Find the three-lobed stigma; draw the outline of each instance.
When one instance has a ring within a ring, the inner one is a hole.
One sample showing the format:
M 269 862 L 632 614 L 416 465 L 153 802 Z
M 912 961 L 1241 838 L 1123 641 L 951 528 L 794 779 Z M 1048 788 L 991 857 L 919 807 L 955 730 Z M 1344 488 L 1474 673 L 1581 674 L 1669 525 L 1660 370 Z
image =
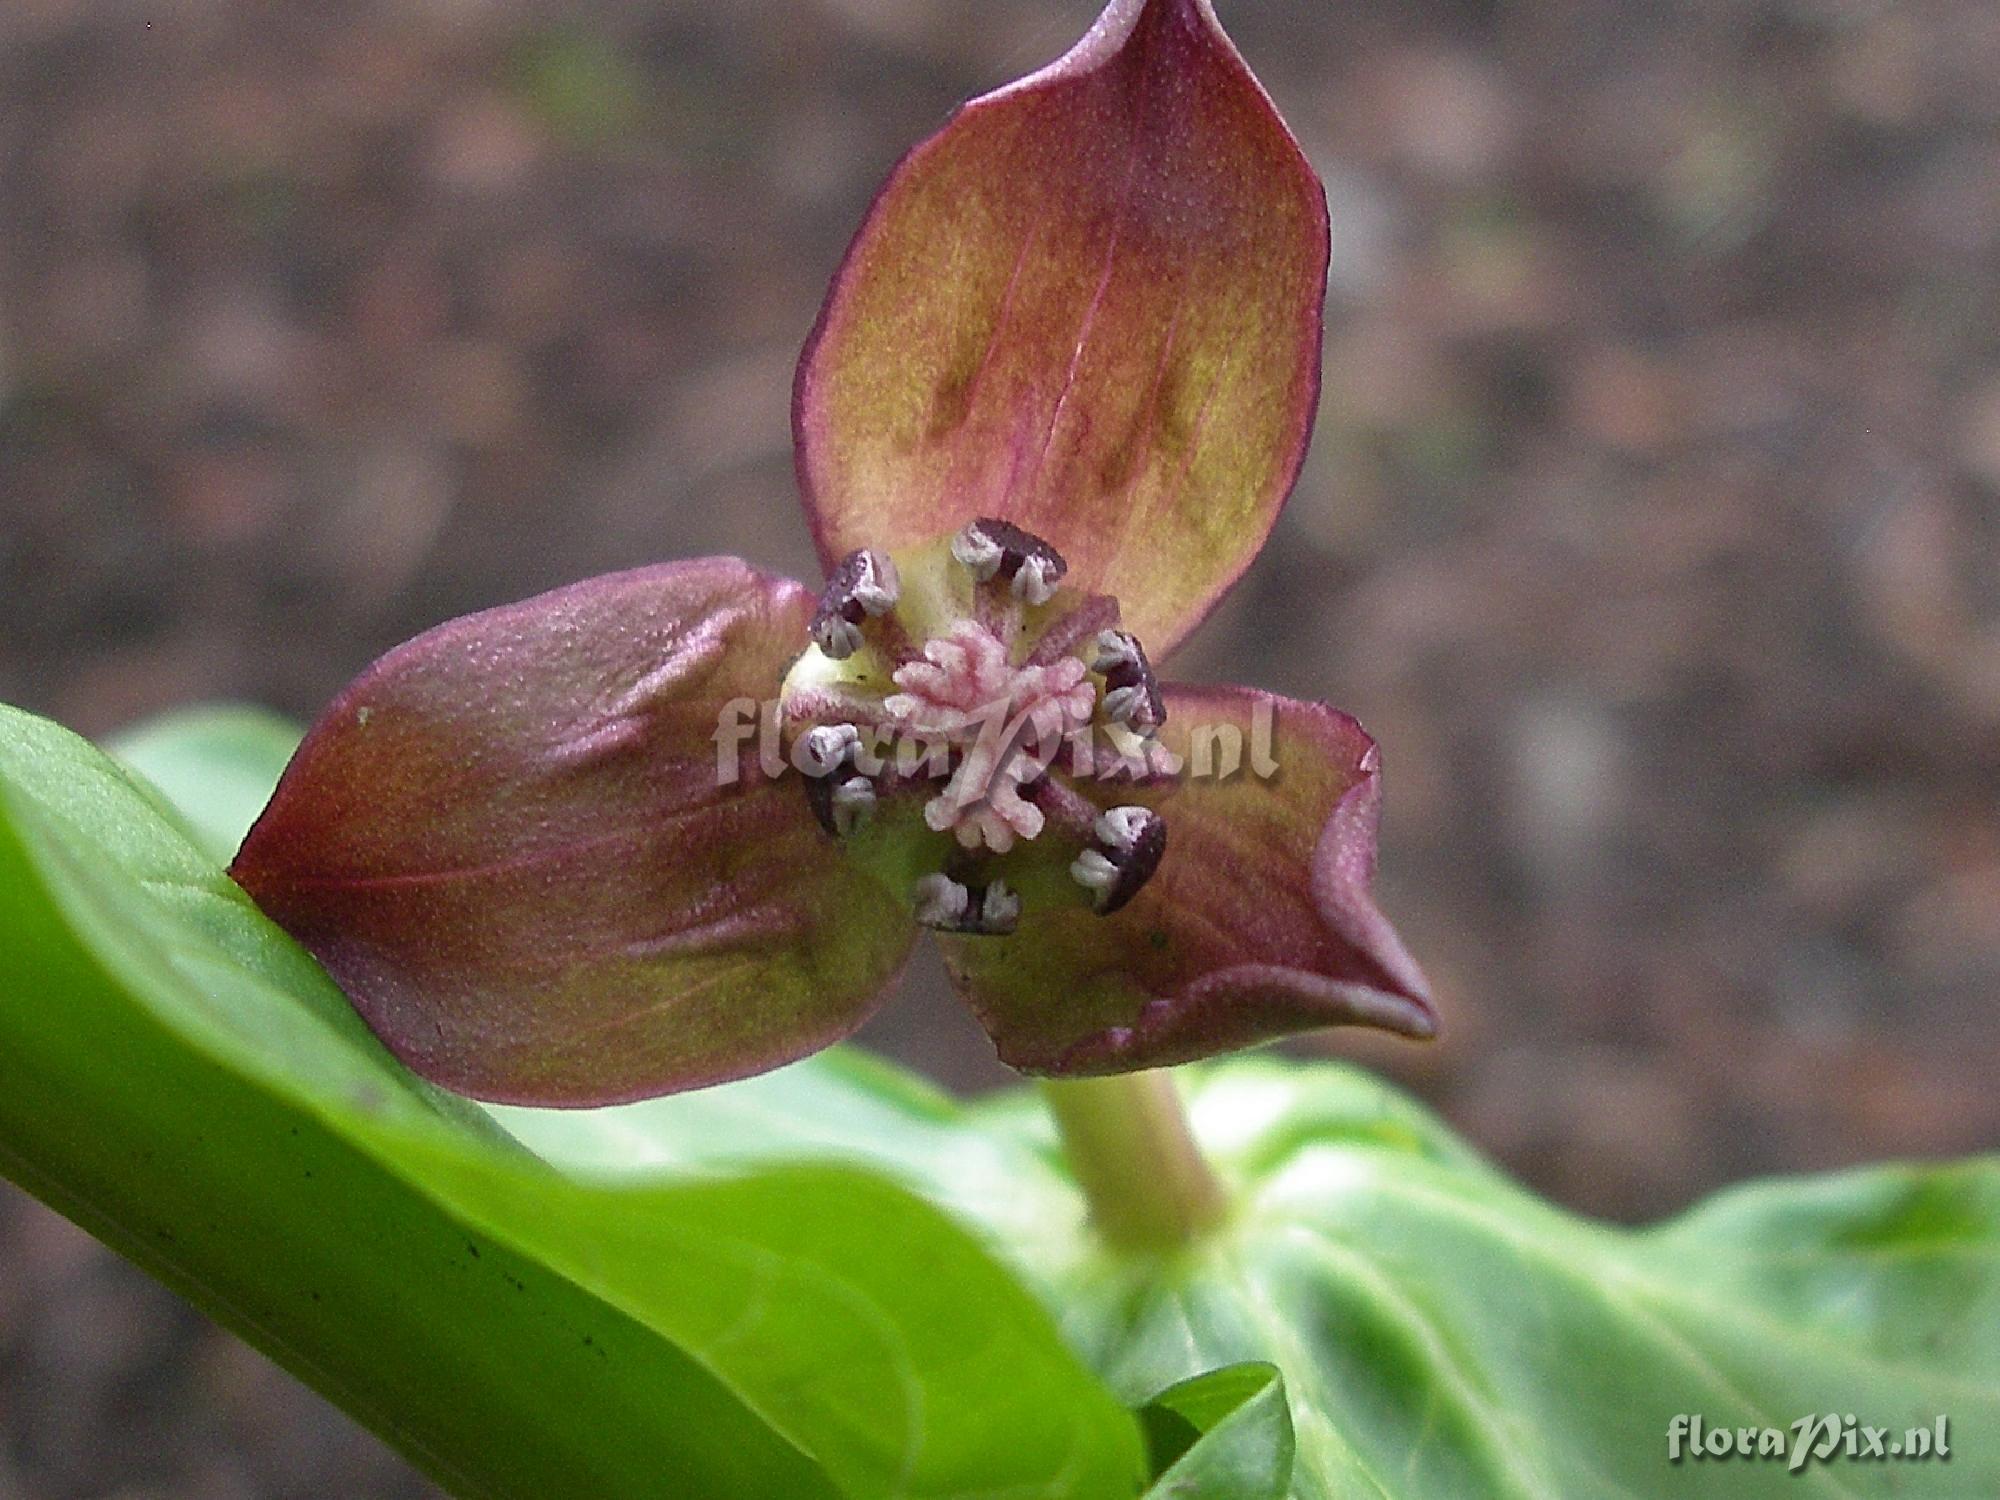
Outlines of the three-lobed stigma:
M 1107 915 L 1127 904 L 1157 869 L 1165 847 L 1165 822 L 1157 811 L 1137 804 L 1107 805 L 1099 766 L 1131 767 L 1166 718 L 1159 686 L 1139 640 L 1117 627 L 1117 601 L 1063 587 L 1068 564 L 1050 543 L 1007 521 L 980 517 L 950 537 L 898 558 L 869 548 L 852 552 L 834 568 L 809 625 L 811 643 L 786 677 L 781 710 L 814 814 L 827 833 L 859 849 L 870 827 L 893 827 L 894 858 L 870 847 L 885 868 L 906 879 L 911 846 L 919 870 L 908 893 L 916 920 L 940 931 L 1001 936 L 1016 931 L 1026 902 L 1001 868 L 1044 848 L 1066 874 L 1064 899 Z

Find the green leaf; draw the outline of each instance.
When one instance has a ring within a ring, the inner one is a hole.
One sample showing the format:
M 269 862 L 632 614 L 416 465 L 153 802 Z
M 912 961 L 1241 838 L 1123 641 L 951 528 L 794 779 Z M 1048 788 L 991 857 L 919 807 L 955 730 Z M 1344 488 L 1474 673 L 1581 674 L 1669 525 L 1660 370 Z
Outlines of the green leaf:
M 1657 1497 L 1980 1497 L 2000 1491 L 2000 1159 L 1931 1166 L 1895 1165 L 1740 1187 L 1659 1228 L 1634 1232 L 1579 1219 L 1538 1202 L 1502 1177 L 1417 1104 L 1353 1069 L 1249 1059 L 1184 1072 L 1196 1131 L 1238 1198 L 1232 1222 L 1208 1244 L 1162 1260 L 1112 1256 L 1095 1243 L 1039 1102 L 1023 1091 L 964 1107 L 860 1053 L 836 1051 L 744 1084 L 599 1112 L 492 1112 L 569 1180 L 598 1192 L 657 1193 L 662 1178 L 739 1173 L 778 1161 L 868 1165 L 938 1202 L 1026 1275 L 1156 1440 L 1155 1467 L 1234 1460 L 1272 1412 L 1278 1382 L 1253 1391 L 1245 1361 L 1281 1370 L 1297 1444 L 1289 1494 L 1297 1499 L 1496 1500 Z M 1902 1431 L 1949 1417 L 1950 1461 L 1834 1459 L 1795 1475 L 1775 1459 L 1668 1460 L 1667 1435 L 1675 1415 L 1699 1415 L 1709 1427 L 1778 1426 L 1827 1411 Z M 0 1142 L 16 1142 L 9 1071 L 17 1055 L 11 1023 L 0 1027 Z M 110 1120 L 104 1150 L 130 1173 L 131 1136 Z M 971 1384 L 939 1389 L 940 1405 L 990 1399 Z M 433 1368 L 459 1371 L 467 1350 L 441 1345 Z M 1239 1493 L 1202 1470 L 1202 1500 Z M 887 1254 L 903 1231 L 885 1226 L 874 1241 Z M 255 1286 L 292 1284 L 274 1271 Z
M 1654 1231 L 1625 1231 L 1563 1214 L 1510 1185 L 1419 1106 L 1355 1070 L 1244 1060 L 1188 1072 L 1196 1129 L 1241 1197 L 1233 1223 L 1211 1243 L 1163 1261 L 1113 1257 L 1094 1243 L 1038 1105 L 1024 1093 L 970 1109 L 874 1086 L 875 1065 L 832 1054 L 751 1084 L 578 1116 L 542 1116 L 536 1148 L 575 1164 L 654 1154 L 685 1167 L 800 1156 L 873 1162 L 982 1228 L 989 1242 L 1039 1282 L 1068 1333 L 1129 1401 L 1214 1367 L 1263 1360 L 1284 1372 L 1299 1448 L 1289 1493 L 1299 1500 L 1725 1496 L 1993 1496 L 2000 1487 L 2000 1242 L 2000 1161 L 1869 1168 L 1836 1176 L 1752 1183 Z M 1668 1461 L 1667 1434 L 1675 1415 L 1700 1415 L 1708 1426 L 1775 1426 L 1831 1411 L 1896 1431 L 1950 1417 L 1951 1461 L 1835 1462 L 1796 1476 L 1773 1460 Z
M 1232 1223 L 1210 1243 L 1164 1260 L 1112 1256 L 1094 1242 L 1038 1105 L 1024 1093 L 961 1109 L 916 1092 L 874 1086 L 875 1065 L 828 1056 L 751 1084 L 578 1116 L 547 1117 L 536 1148 L 579 1165 L 653 1152 L 684 1167 L 734 1165 L 771 1156 L 870 1161 L 946 1204 L 1039 1282 L 1070 1336 L 1130 1402 L 1215 1367 L 1262 1360 L 1282 1370 L 1298 1439 L 1289 1494 L 1300 1500 L 1545 1500 L 1549 1497 L 1991 1496 L 2000 1490 L 2000 1159 L 1932 1167 L 1894 1166 L 1741 1187 L 1658 1229 L 1630 1232 L 1563 1214 L 1511 1185 L 1419 1106 L 1356 1070 L 1249 1059 L 1186 1072 L 1196 1130 L 1240 1198 Z M 1771 1458 L 1669 1462 L 1666 1437 L 1675 1415 L 1700 1415 L 1709 1427 L 1777 1426 L 1829 1411 L 1902 1432 L 1949 1417 L 1951 1461 L 1833 1461 L 1796 1476 Z
M 298 729 L 280 717 L 252 707 L 212 706 L 182 710 L 149 722 L 111 740 L 106 748 L 160 791 L 185 822 L 198 847 L 218 864 L 226 865 L 269 796 L 300 738 Z
M 1219 1369 L 1169 1387 L 1138 1411 L 1146 1435 L 1157 1477 L 1145 1500 L 1285 1500 L 1292 1475 L 1295 1441 L 1281 1373 L 1269 1364 L 1247 1363 Z
M 1934 1167 L 1883 1166 L 1820 1178 L 1750 1184 L 1660 1228 L 1634 1233 L 1579 1219 L 1537 1201 L 1473 1158 L 1442 1126 L 1385 1088 L 1348 1071 L 1245 1060 L 1197 1073 L 1190 1103 L 1197 1130 L 1241 1195 L 1234 1223 L 1200 1250 L 1153 1264 L 1113 1261 L 1081 1239 L 1040 1264 L 1072 1336 L 1128 1395 L 1216 1365 L 1261 1358 L 1284 1371 L 1299 1445 L 1292 1494 L 1304 1500 L 1680 1496 L 1990 1496 L 2000 1492 L 2000 1159 Z M 1956 1439 L 1950 1462 L 1835 1460 L 1795 1476 L 1770 1458 L 1669 1462 L 1667 1437 L 1676 1414 L 1700 1415 L 1707 1427 L 1780 1427 L 1828 1411 L 1902 1433 L 1946 1414 Z
M 847 1052 L 725 1089 L 580 1115 L 536 1115 L 523 1133 L 540 1151 L 579 1170 L 650 1158 L 686 1169 L 799 1157 L 872 1162 L 947 1206 L 1038 1281 L 1071 1337 L 1134 1404 L 1168 1383 L 1247 1360 L 1282 1370 L 1298 1438 L 1290 1491 L 1298 1500 L 1726 1496 L 1979 1496 L 2000 1492 L 2000 1275 L 2000 1160 L 1931 1167 L 1895 1166 L 1742 1187 L 1659 1229 L 1629 1232 L 1562 1214 L 1507 1183 L 1421 1107 L 1353 1069 L 1245 1060 L 1187 1072 L 1196 1128 L 1240 1199 L 1234 1221 L 1210 1244 L 1161 1260 L 1114 1257 L 1095 1244 L 1038 1105 L 1027 1093 L 958 1108 Z M 1902 1430 L 1950 1417 L 1951 1461 L 1833 1462 L 1796 1477 L 1775 1460 L 1668 1461 L 1668 1425 L 1683 1412 L 1714 1426 L 1786 1426 L 1819 1411 Z
M 146 792 L 86 744 L 48 723 L 0 709 L 0 1168 L 185 1293 L 350 1409 L 464 1496 L 1075 1496 L 1133 1495 L 1143 1469 L 1136 1423 L 1065 1349 L 1033 1297 L 948 1218 L 875 1175 L 822 1164 L 705 1180 L 629 1164 L 618 1177 L 551 1170 L 473 1105 L 437 1093 L 389 1059 L 316 965 L 273 928 Z M 210 805 L 209 832 L 225 843 L 234 804 L 225 791 Z M 191 739 L 154 736 L 151 765 L 172 766 Z

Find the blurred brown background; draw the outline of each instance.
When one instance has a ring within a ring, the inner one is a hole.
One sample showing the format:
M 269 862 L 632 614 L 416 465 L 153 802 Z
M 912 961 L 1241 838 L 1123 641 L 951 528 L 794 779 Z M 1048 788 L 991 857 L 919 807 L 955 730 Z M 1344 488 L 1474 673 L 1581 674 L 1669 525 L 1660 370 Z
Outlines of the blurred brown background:
M 1386 747 L 1385 900 L 1439 987 L 1450 1035 L 1432 1049 L 1333 1034 L 1320 1045 L 1411 1083 L 1506 1164 L 1563 1201 L 1620 1217 L 1656 1216 L 1740 1175 L 1992 1146 L 2000 1112 L 2000 492 L 2000 9 L 1987 0 L 1235 0 L 1222 10 L 1327 178 L 1337 234 L 1325 407 L 1314 456 L 1270 551 L 1177 666 L 1181 676 L 1246 679 L 1353 708 Z M 376 652 L 437 619 L 617 566 L 714 550 L 809 574 L 790 478 L 786 384 L 826 280 L 880 173 L 957 100 L 1047 61 L 1088 24 L 1092 0 L 100 0 L 4 0 L 0 24 L 0 695 L 95 734 L 194 699 L 252 698 L 304 717 Z M 0 1195 L 0 1500 L 407 1496 L 427 1491 L 367 1437 L 49 1213 Z M 870 1038 L 964 1087 L 996 1079 L 983 1042 L 929 974 Z

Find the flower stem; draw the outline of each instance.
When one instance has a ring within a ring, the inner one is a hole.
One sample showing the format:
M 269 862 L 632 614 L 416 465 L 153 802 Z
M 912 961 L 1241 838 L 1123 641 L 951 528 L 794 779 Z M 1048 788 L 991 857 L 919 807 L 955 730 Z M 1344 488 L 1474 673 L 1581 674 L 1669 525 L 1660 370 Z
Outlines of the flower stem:
M 1184 1245 L 1222 1220 L 1226 1209 L 1226 1194 L 1193 1138 L 1174 1080 L 1167 1071 L 1150 1071 L 1109 1077 L 1044 1081 L 1041 1087 L 1057 1126 L 1069 1165 L 1089 1204 L 1092 1222 L 1107 1243 L 1118 1249 L 1160 1251 Z

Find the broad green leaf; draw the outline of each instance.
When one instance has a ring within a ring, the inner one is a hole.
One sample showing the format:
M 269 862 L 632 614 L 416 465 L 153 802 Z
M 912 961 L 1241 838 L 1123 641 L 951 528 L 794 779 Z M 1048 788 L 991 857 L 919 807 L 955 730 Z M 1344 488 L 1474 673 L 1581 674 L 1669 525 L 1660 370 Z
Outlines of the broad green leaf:
M 508 1129 L 571 1178 L 639 1186 L 668 1175 L 737 1173 L 770 1162 L 864 1163 L 939 1202 L 1029 1276 L 1068 1333 L 1158 1434 L 1162 1387 L 1213 1394 L 1242 1376 L 1219 1368 L 1258 1360 L 1281 1370 L 1297 1441 L 1290 1493 L 1295 1499 L 1486 1500 L 1659 1497 L 1981 1497 L 2000 1495 L 2000 1160 L 1889 1166 L 1743 1186 L 1651 1231 L 1622 1230 L 1561 1213 L 1514 1187 L 1418 1105 L 1353 1069 L 1246 1059 L 1184 1073 L 1196 1130 L 1240 1200 L 1230 1225 L 1207 1245 L 1161 1261 L 1116 1258 L 1096 1247 L 1038 1101 L 1023 1091 L 964 1107 L 858 1053 L 837 1051 L 741 1085 L 589 1113 L 495 1110 Z M 1895 1432 L 1948 1417 L 1951 1460 L 1832 1460 L 1794 1476 L 1776 1460 L 1668 1461 L 1668 1429 L 1676 1415 L 1699 1415 L 1708 1427 L 1777 1426 L 1829 1411 Z M 1249 1400 L 1213 1436 L 1257 1410 Z
M 1188 1072 L 1195 1127 L 1242 1198 L 1232 1224 L 1210 1244 L 1168 1260 L 1123 1260 L 1097 1248 L 1032 1095 L 955 1108 L 850 1055 L 831 1055 L 749 1084 L 584 1115 L 538 1115 L 523 1135 L 553 1159 L 610 1170 L 631 1159 L 723 1168 L 772 1157 L 868 1162 L 903 1179 L 973 1224 L 1038 1282 L 1072 1338 L 1135 1405 L 1166 1384 L 1241 1361 L 1263 1360 L 1283 1371 L 1298 1440 L 1290 1494 L 1300 1500 L 1727 1496 L 1992 1497 L 2000 1485 L 2000 1161 L 1870 1168 L 1827 1177 L 1752 1183 L 1653 1231 L 1621 1230 L 1560 1213 L 1511 1185 L 1414 1103 L 1352 1069 L 1245 1060 Z M 1700 1415 L 1708 1426 L 1777 1426 L 1828 1411 L 1902 1431 L 1949 1417 L 1951 1461 L 1833 1462 L 1794 1476 L 1773 1460 L 1668 1461 L 1667 1435 L 1675 1415 Z
M 1289 1494 L 1300 1500 L 1547 1500 L 1552 1497 L 1994 1496 L 2000 1489 L 2000 1160 L 1869 1168 L 1835 1176 L 1750 1184 L 1658 1229 L 1631 1232 L 1565 1215 L 1510 1185 L 1417 1105 L 1352 1069 L 1245 1060 L 1189 1072 L 1195 1127 L 1241 1198 L 1233 1223 L 1208 1245 L 1166 1260 L 1125 1260 L 1096 1247 L 1032 1095 L 965 1109 L 894 1083 L 852 1057 L 829 1056 L 750 1084 L 585 1115 L 541 1116 L 525 1136 L 554 1159 L 603 1167 L 649 1157 L 687 1169 L 806 1155 L 889 1170 L 973 1224 L 1038 1282 L 1071 1337 L 1135 1405 L 1166 1384 L 1243 1361 L 1266 1361 L 1283 1372 L 1298 1446 Z M 1667 1435 L 1675 1415 L 1700 1415 L 1709 1427 L 1776 1426 L 1828 1411 L 1896 1431 L 1949 1417 L 1951 1461 L 1833 1462 L 1794 1476 L 1773 1460 L 1668 1461 Z
M 1186 1500 L 1227 1496 L 1234 1500 L 1286 1500 L 1296 1447 L 1281 1373 L 1268 1364 L 1246 1363 L 1213 1371 L 1169 1387 L 1139 1409 L 1157 1477 L 1145 1500 Z
M 1121 1390 L 1136 1394 L 1175 1376 L 1252 1358 L 1279 1366 L 1291 1395 L 1299 1449 L 1293 1492 L 1303 1500 L 1675 1496 L 1990 1496 L 2000 1493 L 2000 1160 L 1939 1167 L 1892 1166 L 1742 1187 L 1661 1228 L 1635 1233 L 1581 1220 L 1540 1203 L 1475 1161 L 1441 1127 L 1353 1073 L 1246 1061 L 1203 1073 L 1191 1099 L 1196 1128 L 1243 1194 L 1235 1222 L 1209 1246 L 1166 1264 L 1115 1264 L 1082 1242 L 1042 1273 L 1067 1306 L 1066 1328 Z M 1670 1463 L 1666 1437 L 1676 1414 L 1700 1415 L 1709 1427 L 1778 1427 L 1826 1411 L 1902 1432 L 1946 1414 L 1958 1439 L 1949 1463 L 1836 1461 L 1795 1476 L 1770 1459 Z
M 299 740 L 300 731 L 284 719 L 259 709 L 226 704 L 182 710 L 156 719 L 110 741 L 106 748 L 119 760 L 142 775 L 165 796 L 185 822 L 199 848 L 219 865 L 226 865 L 269 796 Z
M 392 1062 L 313 963 L 272 928 L 148 794 L 82 741 L 38 719 L 0 711 L 0 1166 L 323 1389 L 465 1496 L 1075 1496 L 1133 1495 L 1143 1472 L 1136 1423 L 1062 1346 L 1040 1305 L 959 1227 L 880 1177 L 837 1166 L 795 1166 L 708 1180 L 629 1166 L 619 1178 L 551 1170 L 474 1107 L 437 1093 Z M 209 827 L 226 835 L 223 792 Z

